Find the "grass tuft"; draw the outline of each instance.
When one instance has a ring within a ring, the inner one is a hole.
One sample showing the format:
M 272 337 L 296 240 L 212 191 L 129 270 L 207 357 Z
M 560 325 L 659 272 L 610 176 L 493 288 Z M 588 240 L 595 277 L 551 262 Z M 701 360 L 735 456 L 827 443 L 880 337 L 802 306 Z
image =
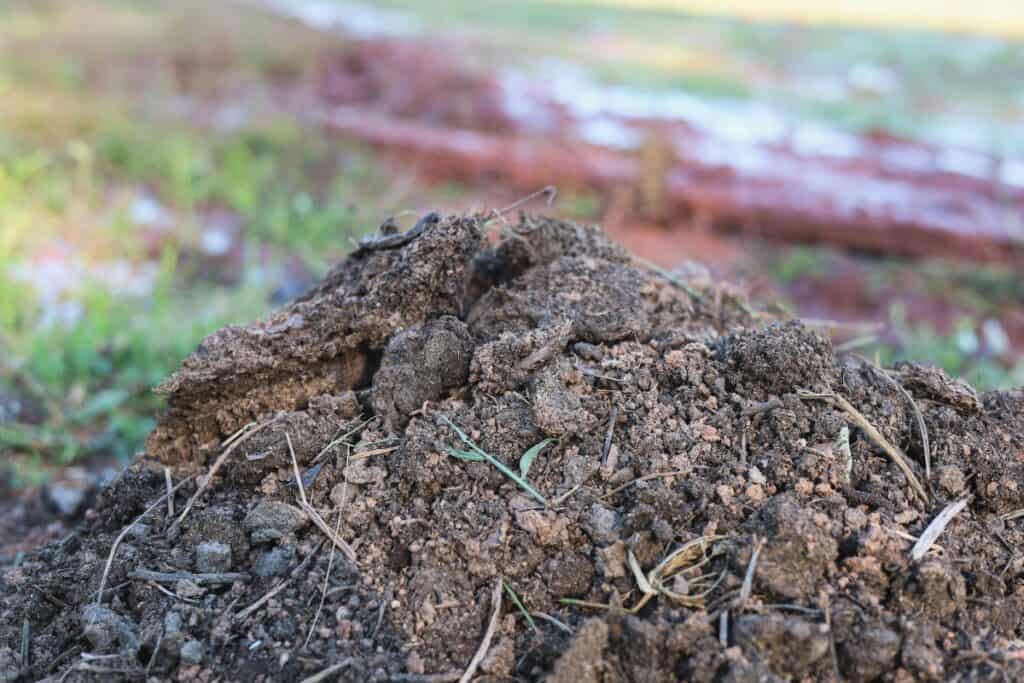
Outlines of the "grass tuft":
M 499 460 L 483 450 L 457 426 L 445 416 L 441 416 L 442 420 L 453 429 L 457 435 L 471 450 L 468 451 L 447 447 L 446 452 L 451 456 L 461 460 L 473 462 L 486 461 L 505 475 L 531 495 L 547 508 L 548 503 L 545 497 L 536 490 L 524 477 L 516 473 Z M 546 440 L 530 448 L 520 460 L 520 467 L 524 474 L 535 457 L 550 440 Z M 529 460 L 524 468 L 522 461 L 529 455 Z

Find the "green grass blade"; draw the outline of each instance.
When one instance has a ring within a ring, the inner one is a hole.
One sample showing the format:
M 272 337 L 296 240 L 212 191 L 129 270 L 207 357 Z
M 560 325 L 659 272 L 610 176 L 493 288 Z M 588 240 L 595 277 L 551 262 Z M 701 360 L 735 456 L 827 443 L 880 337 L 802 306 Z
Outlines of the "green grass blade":
M 549 445 L 554 440 L 550 439 L 545 439 L 528 449 L 521 458 L 519 464 L 521 476 L 525 479 L 533 462 L 543 449 Z
M 500 471 L 544 505 L 548 504 L 546 498 L 533 488 L 526 480 L 509 468 L 503 463 L 481 449 L 459 428 L 450 420 L 445 416 L 441 416 L 442 420 L 452 428 L 463 442 L 474 452 L 485 459 L 492 465 Z
M 531 614 L 527 611 L 517 595 L 507 580 L 503 581 L 504 587 L 514 605 L 518 608 L 534 631 L 539 633 L 539 630 Z
M 466 461 L 475 462 L 483 461 L 486 459 L 475 453 L 457 449 L 448 446 L 446 449 L 447 454 L 458 459 Z

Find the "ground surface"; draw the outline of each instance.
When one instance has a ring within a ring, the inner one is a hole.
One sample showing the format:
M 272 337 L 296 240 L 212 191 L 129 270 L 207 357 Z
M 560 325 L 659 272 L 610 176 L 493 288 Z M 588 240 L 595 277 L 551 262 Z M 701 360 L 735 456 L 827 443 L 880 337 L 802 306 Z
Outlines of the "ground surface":
M 366 32 L 382 29 L 378 14 L 352 11 L 347 32 L 324 32 L 245 4 L 49 0 L 5 3 L 0 12 L 0 215 L 0 444 L 7 476 L 18 489 L 56 477 L 68 462 L 88 463 L 93 470 L 137 453 L 162 401 L 150 391 L 206 334 L 227 322 L 244 322 L 277 306 L 322 274 L 381 215 L 396 214 L 403 225 L 425 210 L 504 206 L 523 195 L 484 176 L 458 179 L 344 138 L 329 137 L 317 126 L 316 115 L 330 110 L 332 73 L 399 79 L 413 72 L 373 61 Z M 1014 149 L 1021 109 L 1012 85 L 1020 67 L 1020 44 L 1000 39 L 900 31 L 881 33 L 754 23 L 624 6 L 495 3 L 485 16 L 474 2 L 443 2 L 428 16 L 419 4 L 394 1 L 384 29 L 409 28 L 404 58 L 427 69 L 450 62 L 491 84 L 509 68 L 536 79 L 575 73 L 604 86 L 671 90 L 726 112 L 762 107 L 858 131 L 877 128 L 945 139 L 998 154 Z M 616 238 L 670 270 L 685 261 L 705 262 L 713 277 L 735 281 L 766 302 L 779 300 L 805 316 L 857 323 L 831 332 L 840 343 L 859 340 L 870 357 L 929 359 L 985 387 L 1018 385 L 1024 369 L 1018 358 L 1024 336 L 1019 279 L 1010 268 L 915 263 L 764 243 L 751 235 L 720 236 L 687 217 L 658 218 L 632 200 L 634 188 L 620 194 L 565 187 L 554 209 L 564 217 L 601 219 Z M 469 102 L 448 97 L 436 115 L 461 117 Z M 57 511 L 43 493 L 33 503 Z M 426 115 L 416 101 L 407 104 L 416 116 Z M 444 87 L 461 93 L 458 79 Z
M 370 239 L 315 287 L 265 320 L 213 333 L 162 386 L 170 405 L 147 442 L 146 455 L 100 493 L 68 536 L 21 556 L 0 581 L 0 678 L 33 679 L 306 680 L 456 681 L 480 650 L 479 680 L 619 681 L 730 680 L 996 680 L 1022 677 L 1024 538 L 1024 396 L 1018 391 L 980 393 L 939 371 L 905 363 L 889 371 L 834 349 L 828 340 L 800 322 L 770 321 L 729 287 L 642 267 L 595 228 L 541 218 L 489 215 L 424 217 L 417 231 Z

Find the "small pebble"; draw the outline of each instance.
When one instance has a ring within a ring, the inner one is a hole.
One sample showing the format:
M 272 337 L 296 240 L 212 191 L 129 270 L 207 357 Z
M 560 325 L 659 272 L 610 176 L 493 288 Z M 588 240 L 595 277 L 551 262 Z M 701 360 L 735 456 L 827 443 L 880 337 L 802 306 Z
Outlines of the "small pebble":
M 201 573 L 217 573 L 229 571 L 232 564 L 232 552 L 229 545 L 214 541 L 208 541 L 199 544 L 196 548 L 196 569 Z
M 279 539 L 307 525 L 309 520 L 305 513 L 297 507 L 278 501 L 262 501 L 245 517 L 244 526 L 250 532 L 252 541 L 257 544 Z
M 293 547 L 289 546 L 285 547 L 276 547 L 266 552 L 259 556 L 254 567 L 254 571 L 256 575 L 264 578 L 284 575 L 290 569 L 291 565 L 295 558 L 295 551 Z
M 199 664 L 203 661 L 204 651 L 202 644 L 195 640 L 189 640 L 182 645 L 179 653 L 181 661 L 187 664 Z

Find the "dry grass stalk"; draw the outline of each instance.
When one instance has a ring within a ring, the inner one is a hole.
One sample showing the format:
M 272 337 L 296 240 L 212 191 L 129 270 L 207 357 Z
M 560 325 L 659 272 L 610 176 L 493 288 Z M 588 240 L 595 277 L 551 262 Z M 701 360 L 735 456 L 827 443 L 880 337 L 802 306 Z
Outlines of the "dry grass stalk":
M 737 603 L 737 609 L 742 610 L 752 591 L 752 584 L 759 556 L 765 543 L 765 539 L 755 536 L 753 548 Z
M 351 456 L 351 460 L 359 460 L 379 455 L 387 454 L 398 450 L 401 446 L 392 446 L 390 447 L 379 448 L 366 451 L 363 451 Z
M 907 479 L 912 491 L 924 502 L 928 502 L 928 496 L 926 491 L 911 468 L 907 456 L 896 446 L 887 439 L 844 397 L 835 393 L 815 393 L 801 390 L 798 394 L 802 400 L 823 400 L 832 404 L 845 411 L 853 421 L 898 467 Z
M 662 595 L 681 605 L 689 607 L 704 607 L 704 601 L 718 586 L 725 578 L 728 570 L 723 570 L 716 578 L 711 574 L 699 575 L 687 583 L 687 593 L 678 593 L 668 588 L 668 582 L 678 575 L 688 572 L 694 572 L 708 563 L 719 554 L 713 547 L 713 543 L 722 540 L 725 536 L 703 536 L 690 541 L 671 553 L 658 565 L 645 575 L 631 550 L 627 551 L 627 561 L 642 595 L 639 601 L 633 607 L 628 609 L 612 605 L 572 599 L 560 599 L 563 604 L 635 614 L 656 596 Z M 691 593 L 689 589 L 698 589 L 699 593 Z
M 334 438 L 312 459 L 311 464 L 315 464 L 322 457 L 332 449 L 338 445 L 344 443 L 349 445 L 347 439 L 357 432 L 359 432 L 377 419 L 376 417 L 371 417 L 361 422 L 341 435 Z
M 600 461 L 604 466 L 611 448 L 615 424 L 617 419 L 618 411 L 617 406 L 612 406 L 610 413 L 609 421 L 601 454 Z
M 255 602 L 235 615 L 234 620 L 239 623 L 244 621 L 245 619 L 284 589 L 295 577 L 299 575 L 318 553 L 324 544 L 322 539 L 316 546 L 289 575 Z
M 573 631 L 572 628 L 560 620 L 545 613 L 535 612 L 529 613 L 534 617 L 541 619 L 550 623 L 561 630 L 572 635 Z
M 172 493 L 173 485 L 170 468 L 164 465 L 163 469 L 167 494 L 168 519 L 173 518 L 175 513 L 174 506 L 174 501 Z
M 1011 521 L 1020 518 L 1024 517 L 1024 508 L 1019 509 L 1015 510 L 1003 514 L 999 516 L 999 519 L 1003 521 Z
M 180 516 L 172 524 L 169 533 L 178 528 L 187 516 L 196 502 L 209 485 L 216 474 L 235 450 L 250 437 L 275 423 L 283 416 L 279 414 L 273 418 L 258 425 L 253 426 L 251 423 L 230 437 L 225 443 L 225 448 L 213 464 L 206 475 L 201 479 L 199 487 L 189 499 Z
M 292 443 L 289 434 L 285 434 L 293 469 L 294 479 L 298 486 L 300 507 L 310 519 L 345 556 L 353 564 L 357 564 L 357 557 L 351 546 L 332 530 L 316 509 L 308 501 Z
M 303 679 L 301 683 L 317 683 L 328 679 L 346 668 L 352 664 L 354 659 L 350 657 L 324 669 L 317 673 Z
M 886 381 L 897 389 L 906 399 L 909 403 L 914 414 L 918 430 L 921 438 L 925 465 L 926 482 L 931 479 L 931 452 L 929 436 L 923 415 L 913 397 L 902 384 L 892 377 L 886 371 L 876 368 L 872 363 L 871 367 L 879 371 L 876 373 L 883 377 Z
M 913 560 L 918 561 L 924 557 L 947 526 L 966 506 L 970 499 L 969 496 L 947 506 L 933 520 L 921 535 L 911 550 L 911 556 Z
M 118 547 L 130 529 L 158 506 L 163 503 L 166 498 L 170 496 L 182 486 L 193 479 L 195 477 L 191 476 L 176 484 L 170 491 L 163 494 L 134 520 L 123 529 L 115 539 L 113 543 L 106 562 L 97 593 L 96 606 L 102 605 L 102 598 L 111 567 Z
M 501 596 L 504 582 L 503 578 L 499 576 L 496 581 L 492 594 L 493 613 L 483 639 L 477 651 L 459 680 L 459 683 L 469 683 L 489 649 L 491 641 L 498 625 L 501 609 Z
M 675 471 L 656 473 L 645 475 L 634 479 L 619 486 L 602 496 L 603 499 L 607 499 L 633 485 L 643 481 L 674 476 L 680 476 L 688 473 L 684 470 L 677 470 Z
M 332 542 L 331 552 L 330 552 L 327 570 L 324 578 L 324 582 L 320 601 L 313 620 L 310 626 L 304 646 L 308 647 L 326 600 L 328 586 L 333 566 L 334 558 L 337 545 Z M 334 536 L 339 536 L 341 522 L 344 510 L 344 504 L 347 499 L 347 480 L 343 482 L 342 497 L 342 504 L 338 510 L 336 523 L 334 531 Z M 346 452 L 346 467 L 347 467 L 351 451 L 350 447 Z

